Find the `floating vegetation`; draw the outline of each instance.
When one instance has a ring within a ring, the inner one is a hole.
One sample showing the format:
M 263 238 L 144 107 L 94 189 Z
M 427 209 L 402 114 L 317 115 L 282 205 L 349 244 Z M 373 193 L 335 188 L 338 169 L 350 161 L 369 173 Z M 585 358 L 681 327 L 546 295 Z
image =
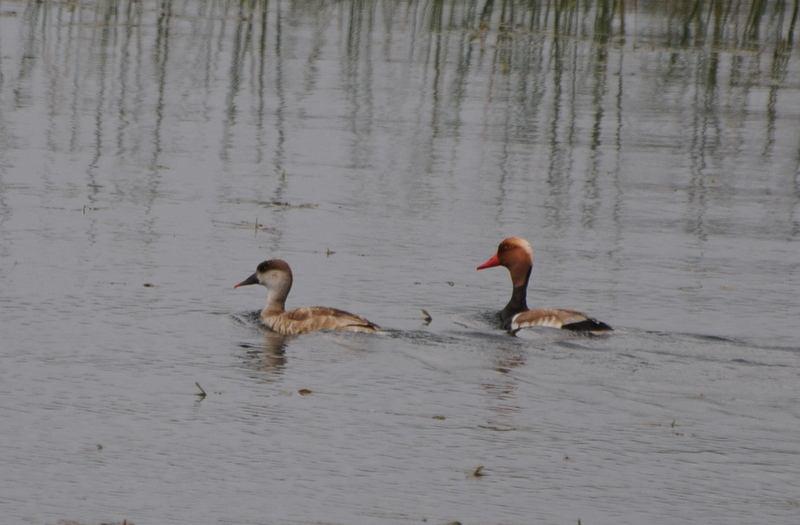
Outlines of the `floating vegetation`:
M 478 478 L 482 477 L 486 475 L 484 472 L 484 466 L 482 465 L 478 465 L 472 472 L 472 477 Z
M 243 203 L 252 204 L 267 208 L 275 208 L 280 210 L 301 209 L 312 209 L 316 208 L 320 205 L 316 203 L 291 203 L 287 201 L 275 200 L 264 201 L 260 200 L 237 199 L 234 201 L 238 204 Z
M 99 523 L 99 525 L 134 525 L 134 522 L 124 519 L 121 521 L 108 522 L 104 521 Z M 72 520 L 62 520 L 57 521 L 57 525 L 89 525 L 91 524 L 76 521 Z
M 207 397 L 207 393 L 206 392 L 201 385 L 197 382 L 195 382 L 196 387 L 199 389 L 199 392 L 194 395 L 198 396 L 201 401 Z
M 144 282 L 146 283 L 143 283 L 143 287 L 150 288 L 155 287 L 156 285 L 152 283 L 148 282 Z
M 501 432 L 513 431 L 516 430 L 516 427 L 509 426 L 487 425 L 478 425 L 479 428 L 496 431 Z
M 423 316 L 423 321 L 425 325 L 429 325 L 432 321 L 432 317 L 428 311 L 424 309 L 420 309 Z
M 259 222 L 259 218 L 254 221 L 256 222 L 243 221 L 235 222 L 217 221 L 213 221 L 214 224 L 235 228 L 253 230 L 257 232 L 261 231 L 262 232 L 275 233 L 278 231 L 276 228 L 268 226 Z
M 84 216 L 87 212 L 92 211 L 97 211 L 105 209 L 108 209 L 105 207 L 83 205 L 82 209 L 82 213 Z
M 307 388 L 302 388 L 297 391 L 299 395 L 303 396 L 307 396 L 313 393 L 312 390 L 311 390 Z
M 442 421 L 446 419 L 447 418 L 443 415 L 435 415 L 431 417 L 433 418 L 431 419 Z

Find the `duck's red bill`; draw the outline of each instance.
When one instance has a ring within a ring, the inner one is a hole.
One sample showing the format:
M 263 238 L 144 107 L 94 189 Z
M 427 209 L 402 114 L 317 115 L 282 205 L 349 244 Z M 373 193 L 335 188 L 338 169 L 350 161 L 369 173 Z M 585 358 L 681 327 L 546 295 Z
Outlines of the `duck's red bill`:
M 499 257 L 495 254 L 483 263 L 477 267 L 477 270 L 481 270 L 487 268 L 498 266 L 500 265 Z

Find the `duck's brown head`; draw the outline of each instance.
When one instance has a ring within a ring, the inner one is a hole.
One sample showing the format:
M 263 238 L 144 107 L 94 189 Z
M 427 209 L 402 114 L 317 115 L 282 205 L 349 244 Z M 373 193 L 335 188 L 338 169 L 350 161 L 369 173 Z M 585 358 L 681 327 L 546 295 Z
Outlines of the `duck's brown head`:
M 258 265 L 256 272 L 233 287 L 236 288 L 248 285 L 259 284 L 269 288 L 274 288 L 278 285 L 285 285 L 287 281 L 291 286 L 292 277 L 292 273 L 288 263 L 280 259 L 273 259 L 264 261 Z
M 499 244 L 496 254 L 491 257 L 478 267 L 477 270 L 498 266 L 505 266 L 510 272 L 514 287 L 525 285 L 527 281 L 534 257 L 533 249 L 528 241 L 519 237 L 508 237 Z

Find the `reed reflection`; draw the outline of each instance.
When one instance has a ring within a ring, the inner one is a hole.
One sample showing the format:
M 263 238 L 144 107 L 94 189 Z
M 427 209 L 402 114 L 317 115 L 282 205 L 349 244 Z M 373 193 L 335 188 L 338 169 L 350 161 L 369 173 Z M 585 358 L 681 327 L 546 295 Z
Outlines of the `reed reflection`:
M 709 190 L 699 179 L 721 169 L 726 158 L 745 153 L 744 138 L 756 134 L 765 163 L 773 161 L 782 145 L 780 132 L 797 96 L 796 29 L 800 0 L 704 1 L 673 2 L 476 0 L 461 2 L 411 0 L 402 6 L 390 1 L 305 2 L 260 0 L 186 3 L 122 0 L 96 3 L 25 3 L 18 20 L 3 19 L 4 29 L 16 24 L 20 39 L 0 63 L 0 87 L 15 109 L 36 112 L 34 78 L 41 77 L 46 86 L 47 150 L 85 153 L 87 200 L 109 182 L 104 167 L 108 160 L 143 167 L 148 173 L 144 193 L 120 195 L 153 204 L 163 185 L 165 153 L 193 155 L 205 146 L 204 162 L 217 162 L 223 172 L 245 162 L 262 166 L 263 189 L 279 200 L 292 182 L 292 152 L 309 148 L 301 131 L 347 124 L 346 148 L 329 153 L 328 164 L 353 168 L 380 169 L 388 140 L 394 156 L 412 165 L 397 183 L 409 197 L 431 203 L 431 177 L 461 177 L 459 159 L 466 129 L 477 129 L 496 191 L 499 213 L 519 189 L 541 184 L 547 194 L 547 220 L 555 229 L 564 229 L 576 215 L 585 229 L 596 229 L 598 218 L 622 198 L 605 191 L 625 167 L 621 152 L 642 146 L 641 125 L 658 118 L 662 141 L 688 139 L 685 156 L 693 174 L 685 196 L 696 205 Z M 544 170 L 520 170 L 519 165 L 532 165 L 545 158 Z M 688 212 L 695 224 L 704 205 Z
M 631 5 L 619 0 L 594 2 L 484 0 L 450 3 L 439 0 L 419 0 L 403 11 L 392 3 L 353 0 L 339 11 L 344 26 L 340 36 L 346 65 L 343 70 L 356 96 L 369 100 L 371 88 L 370 74 L 361 78 L 361 67 L 369 69 L 382 59 L 369 56 L 373 47 L 372 33 L 379 29 L 396 38 L 411 29 L 411 41 L 384 40 L 386 46 L 410 46 L 412 57 L 420 57 L 435 78 L 433 97 L 457 96 L 463 92 L 463 82 L 443 84 L 447 64 L 455 56 L 459 72 L 470 71 L 473 45 L 485 52 L 487 39 L 491 42 L 494 75 L 519 75 L 522 81 L 533 71 L 549 76 L 577 64 L 576 47 L 588 45 L 595 47 L 595 78 L 604 74 L 609 53 L 623 51 L 619 46 L 628 41 L 668 48 L 678 57 L 688 46 L 707 52 L 707 74 L 695 77 L 700 84 L 715 84 L 719 52 L 766 51 L 773 57 L 768 74 L 777 81 L 786 75 L 794 42 L 799 3 L 753 1 L 746 11 L 740 2 L 709 1 L 671 3 L 653 2 Z M 202 43 L 201 62 L 190 61 L 190 66 L 199 66 L 204 80 L 199 87 L 208 90 L 215 74 L 228 82 L 225 114 L 226 128 L 237 126 L 238 98 L 242 86 L 249 84 L 261 93 L 266 73 L 265 62 L 275 58 L 274 78 L 281 75 L 282 32 L 287 23 L 293 26 L 307 19 L 315 29 L 314 44 L 307 49 L 294 42 L 292 52 L 304 51 L 303 61 L 313 65 L 323 52 L 319 36 L 331 28 L 320 19 L 334 10 L 328 2 L 271 2 L 265 0 L 234 3 L 200 3 L 196 14 L 192 7 L 164 0 L 158 3 L 128 1 L 74 4 L 31 3 L 26 6 L 23 44 L 17 75 L 17 105 L 33 92 L 25 83 L 43 55 L 39 43 L 60 55 L 54 46 L 75 45 L 84 24 L 92 20 L 91 51 L 120 70 L 120 79 L 132 80 L 148 74 L 130 75 L 131 52 L 153 57 L 158 88 L 164 88 L 173 28 L 190 20 L 190 45 Z M 135 51 L 130 49 L 132 33 L 143 27 L 152 34 L 149 46 L 144 40 Z M 552 38 L 551 62 L 541 63 L 542 36 Z M 215 41 L 218 49 L 229 48 L 229 60 L 209 51 Z M 72 66 L 80 66 L 81 55 L 62 56 Z M 314 90 L 314 84 L 306 71 L 305 90 Z M 636 30 L 625 19 L 632 15 L 638 17 Z M 266 38 L 269 31 L 276 32 L 272 43 Z M 460 45 L 451 45 L 451 36 L 457 36 Z M 288 18 L 281 10 L 289 4 Z M 277 82 L 273 95 L 282 88 Z M 179 71 L 183 66 L 170 64 Z

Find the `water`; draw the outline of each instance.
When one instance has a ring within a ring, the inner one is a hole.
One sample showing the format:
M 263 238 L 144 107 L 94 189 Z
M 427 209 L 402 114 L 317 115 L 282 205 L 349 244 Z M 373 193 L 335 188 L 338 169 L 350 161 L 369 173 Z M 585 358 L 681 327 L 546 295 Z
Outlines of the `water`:
M 797 2 L 632 3 L 412 2 L 2 2 L 0 8 L 0 483 L 3 523 L 122 522 L 173 524 L 222 523 L 635 523 L 796 523 L 800 510 L 800 411 L 798 407 L 800 288 L 800 67 L 796 46 Z M 505 270 L 474 271 L 510 233 L 530 238 L 537 253 L 529 304 L 579 308 L 618 328 L 612 337 L 586 338 L 544 329 L 510 337 L 494 327 L 491 314 L 504 305 L 511 290 Z M 296 277 L 289 305 L 331 305 L 357 312 L 390 329 L 385 335 L 314 334 L 282 340 L 255 327 L 251 315 L 264 301 L 263 289 L 231 289 L 264 259 L 278 256 L 290 261 Z M 209 393 L 200 400 L 195 381 Z M 420 308 L 434 317 L 426 326 Z

